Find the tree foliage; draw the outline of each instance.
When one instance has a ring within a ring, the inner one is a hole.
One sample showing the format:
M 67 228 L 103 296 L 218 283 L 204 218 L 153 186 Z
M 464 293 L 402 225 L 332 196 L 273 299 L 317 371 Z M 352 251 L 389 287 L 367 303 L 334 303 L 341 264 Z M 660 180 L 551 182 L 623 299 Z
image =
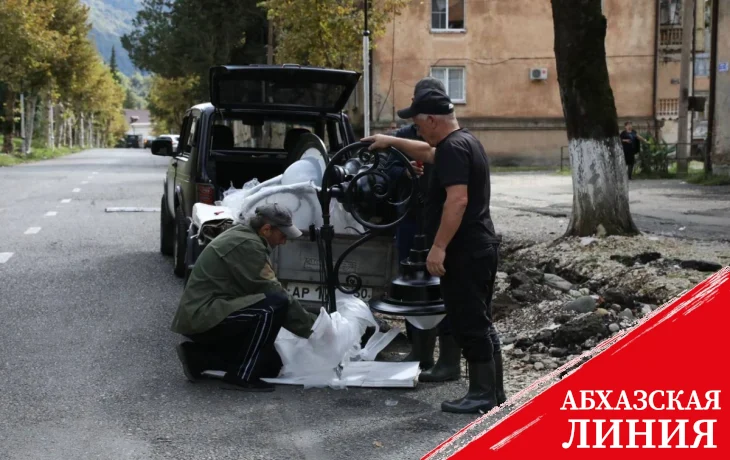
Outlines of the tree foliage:
M 256 5 L 256 0 L 210 0 L 203 2 L 196 0 L 146 0 L 133 22 L 135 29 L 121 38 L 122 45 L 128 52 L 133 63 L 140 69 L 152 72 L 166 79 L 180 79 L 193 75 L 197 77 L 196 97 L 200 101 L 206 100 L 208 93 L 208 73 L 211 66 L 222 64 L 240 64 L 263 63 L 266 57 L 266 13 Z
M 154 121 L 153 130 L 155 134 L 172 133 L 179 133 L 185 111 L 192 105 L 196 103 L 197 96 L 196 92 L 200 82 L 199 77 L 193 76 L 174 78 L 166 78 L 156 74 L 152 79 L 148 104 L 150 114 Z
M 85 137 L 97 141 L 102 138 L 110 139 L 125 129 L 121 108 L 125 96 L 88 37 L 91 27 L 88 21 L 88 8 L 78 0 L 2 0 L 0 4 L 0 34 L 3 38 L 3 44 L 0 48 L 0 80 L 8 90 L 5 98 L 6 112 L 12 110 L 19 92 L 25 94 L 26 124 L 24 152 L 28 153 L 33 137 L 37 106 L 58 107 L 63 114 L 57 121 L 53 112 L 40 114 L 43 124 L 54 130 L 55 124 L 72 120 L 77 123 L 75 131 L 83 133 L 86 128 L 92 135 L 96 129 L 97 138 Z M 4 129 L 5 139 L 4 150 L 10 154 L 12 147 L 13 119 Z M 42 99 L 44 104 L 37 104 Z
M 332 68 L 358 70 L 362 68 L 362 34 L 364 26 L 364 15 L 363 0 L 267 0 L 258 4 L 268 10 L 268 19 L 274 24 L 277 36 L 276 59 L 278 63 L 293 63 Z M 385 25 L 408 4 L 410 0 L 376 0 L 370 2 L 368 13 L 368 28 L 371 34 L 371 44 L 385 33 Z
M 112 46 L 111 55 L 110 54 L 109 65 L 110 71 L 113 77 L 117 83 L 121 83 L 121 79 L 119 73 L 120 73 L 117 64 L 116 54 L 116 50 L 114 46 Z

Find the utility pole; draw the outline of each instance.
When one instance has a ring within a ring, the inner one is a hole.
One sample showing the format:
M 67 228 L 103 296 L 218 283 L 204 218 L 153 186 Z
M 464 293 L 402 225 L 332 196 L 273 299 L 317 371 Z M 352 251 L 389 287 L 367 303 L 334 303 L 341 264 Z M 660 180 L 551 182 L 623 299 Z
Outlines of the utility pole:
M 364 18 L 363 41 L 363 86 L 364 118 L 364 133 L 365 137 L 370 136 L 370 94 L 369 90 L 370 86 L 369 57 L 369 38 L 370 32 L 368 29 L 368 8 L 369 0 L 364 0 Z
M 718 66 L 717 59 L 718 52 L 717 48 L 718 40 L 718 30 L 719 0 L 713 0 L 711 11 L 711 27 L 710 31 L 711 35 L 710 44 L 710 92 L 708 108 L 708 122 L 707 135 L 705 145 L 705 175 L 711 175 L 713 171 L 712 158 L 713 148 L 715 116 L 716 96 L 717 66 Z
M 693 40 L 694 22 L 694 14 L 696 7 L 696 0 L 683 0 L 682 5 L 682 44 L 679 103 L 678 135 L 677 158 L 677 171 L 678 175 L 686 175 L 688 171 L 688 120 L 689 86 L 691 75 L 691 52 Z

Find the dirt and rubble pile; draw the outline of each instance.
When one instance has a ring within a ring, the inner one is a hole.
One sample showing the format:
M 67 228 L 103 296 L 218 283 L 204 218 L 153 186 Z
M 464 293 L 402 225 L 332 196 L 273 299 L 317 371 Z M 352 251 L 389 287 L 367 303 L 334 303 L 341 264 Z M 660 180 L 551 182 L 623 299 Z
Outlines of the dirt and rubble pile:
M 724 266 L 730 258 L 730 247 L 723 243 L 696 243 L 676 239 L 642 235 L 637 237 L 569 238 L 529 245 L 519 241 L 506 241 L 501 252 L 502 258 L 495 288 L 493 307 L 495 322 L 503 341 L 508 372 L 533 375 L 516 375 L 512 377 L 530 381 L 557 367 L 624 329 L 632 327 L 644 316 L 691 288 Z

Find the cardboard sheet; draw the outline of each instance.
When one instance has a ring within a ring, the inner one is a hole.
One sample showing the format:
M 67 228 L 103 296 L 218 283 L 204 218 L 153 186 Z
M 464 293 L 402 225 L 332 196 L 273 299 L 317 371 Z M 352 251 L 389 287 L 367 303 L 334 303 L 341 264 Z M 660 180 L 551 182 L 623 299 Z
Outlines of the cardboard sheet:
M 420 371 L 418 362 L 391 362 L 369 361 L 350 362 L 343 368 L 341 381 L 348 387 L 387 388 L 416 388 Z M 312 377 L 308 376 L 289 378 L 268 378 L 263 380 L 270 383 L 286 385 L 309 385 L 312 381 Z M 204 375 L 215 378 L 222 378 L 224 374 L 222 371 L 203 371 Z M 321 383 L 321 377 L 316 381 Z

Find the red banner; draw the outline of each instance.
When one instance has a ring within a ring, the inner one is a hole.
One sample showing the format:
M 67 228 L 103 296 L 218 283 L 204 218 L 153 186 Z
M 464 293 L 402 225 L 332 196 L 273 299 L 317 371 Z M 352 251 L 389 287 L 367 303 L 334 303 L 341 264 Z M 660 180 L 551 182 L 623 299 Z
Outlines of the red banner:
M 730 459 L 730 403 L 725 399 L 730 381 L 727 373 L 730 330 L 730 268 L 725 268 L 684 294 L 648 315 L 635 327 L 612 337 L 581 357 L 563 366 L 462 430 L 423 458 L 428 460 L 447 459 L 529 459 L 536 455 L 546 459 L 665 459 Z

